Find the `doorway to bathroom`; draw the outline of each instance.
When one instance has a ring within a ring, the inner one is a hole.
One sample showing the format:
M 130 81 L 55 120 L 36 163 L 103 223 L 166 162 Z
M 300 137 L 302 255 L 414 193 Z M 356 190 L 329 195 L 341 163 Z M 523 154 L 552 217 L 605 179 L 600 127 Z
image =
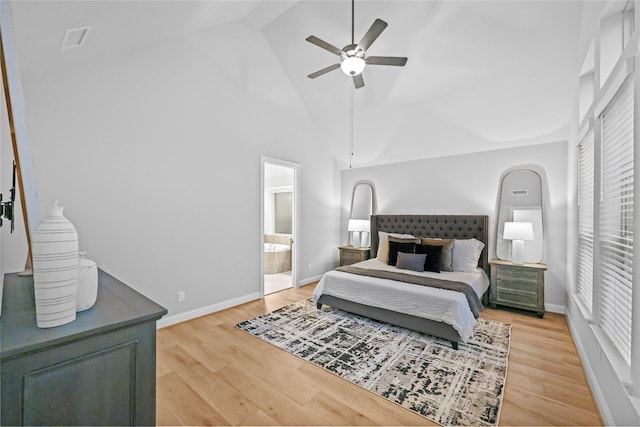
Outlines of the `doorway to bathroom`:
M 297 226 L 298 202 L 297 188 L 298 164 L 262 156 L 262 206 L 261 236 L 262 254 L 261 258 L 262 284 L 263 295 L 269 294 L 293 287 L 297 282 L 296 276 L 297 244 L 296 234 Z

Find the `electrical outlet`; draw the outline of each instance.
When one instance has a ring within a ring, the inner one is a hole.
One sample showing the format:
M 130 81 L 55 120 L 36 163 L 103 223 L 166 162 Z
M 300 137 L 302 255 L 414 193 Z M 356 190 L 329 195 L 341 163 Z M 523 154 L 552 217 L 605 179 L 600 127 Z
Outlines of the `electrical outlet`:
M 311 271 L 312 265 L 310 262 L 308 265 L 308 271 Z
M 184 291 L 179 291 L 177 295 L 178 302 L 184 302 L 186 298 L 186 295 Z

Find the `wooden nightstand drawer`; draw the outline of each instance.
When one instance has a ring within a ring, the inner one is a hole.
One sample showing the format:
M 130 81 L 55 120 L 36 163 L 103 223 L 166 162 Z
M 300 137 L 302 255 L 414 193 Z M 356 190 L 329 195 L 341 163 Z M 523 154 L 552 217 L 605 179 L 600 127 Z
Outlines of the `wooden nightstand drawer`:
M 517 268 L 502 267 L 497 270 L 497 279 L 512 279 L 523 282 L 528 281 L 533 283 L 537 283 L 538 279 L 538 272 L 534 270 L 525 270 Z
M 362 259 L 361 254 L 350 251 L 345 251 L 342 255 L 342 260 L 345 261 L 359 262 Z
M 538 305 L 538 297 L 537 293 L 525 293 L 513 291 L 505 290 L 498 289 L 497 294 L 498 301 L 505 305 L 509 305 L 520 306 L 528 307 L 533 309 L 537 309 Z
M 535 295 L 538 291 L 538 283 L 537 278 L 533 281 L 523 280 L 521 281 L 510 277 L 505 279 L 501 278 L 499 274 L 496 283 L 498 291 L 505 291 L 514 290 L 520 292 L 531 293 Z

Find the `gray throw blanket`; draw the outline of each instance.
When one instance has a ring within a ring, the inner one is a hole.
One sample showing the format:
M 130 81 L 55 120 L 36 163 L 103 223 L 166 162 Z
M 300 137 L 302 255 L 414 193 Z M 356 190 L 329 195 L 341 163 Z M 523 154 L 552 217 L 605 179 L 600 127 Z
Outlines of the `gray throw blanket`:
M 370 269 L 348 265 L 335 268 L 335 270 L 354 274 L 404 282 L 419 285 L 458 291 L 464 294 L 468 302 L 470 308 L 475 318 L 478 318 L 481 310 L 483 306 L 479 298 L 471 286 L 466 283 L 413 275 L 390 271 Z

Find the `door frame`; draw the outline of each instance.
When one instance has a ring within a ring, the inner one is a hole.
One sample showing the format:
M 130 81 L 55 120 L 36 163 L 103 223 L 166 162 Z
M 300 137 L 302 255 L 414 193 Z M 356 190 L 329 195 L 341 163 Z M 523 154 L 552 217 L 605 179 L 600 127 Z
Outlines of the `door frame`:
M 259 236 L 260 246 L 260 272 L 261 294 L 264 299 L 265 292 L 264 283 L 264 239 L 265 199 L 266 188 L 265 175 L 265 166 L 267 164 L 289 168 L 293 170 L 293 211 L 292 238 L 293 242 L 292 253 L 292 263 L 291 261 L 292 272 L 291 279 L 293 288 L 299 287 L 298 280 L 298 266 L 300 242 L 299 241 L 299 229 L 300 223 L 299 219 L 300 208 L 299 171 L 301 166 L 297 163 L 261 155 L 261 172 L 260 177 L 261 181 L 260 208 L 260 221 L 259 228 L 260 232 Z

